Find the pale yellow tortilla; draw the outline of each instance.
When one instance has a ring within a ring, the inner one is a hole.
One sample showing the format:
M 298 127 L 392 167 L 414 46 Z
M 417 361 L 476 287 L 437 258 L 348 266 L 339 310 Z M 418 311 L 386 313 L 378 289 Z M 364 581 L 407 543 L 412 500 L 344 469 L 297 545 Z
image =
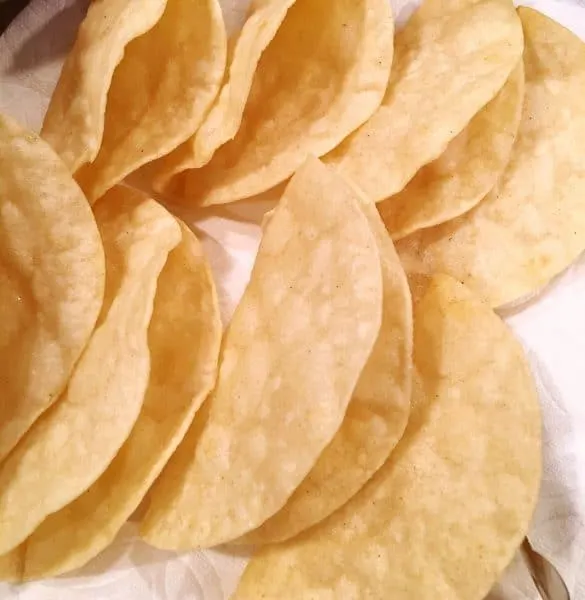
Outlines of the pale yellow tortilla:
M 46 517 L 69 503 L 85 491 L 105 470 L 129 435 L 143 404 L 150 368 L 147 334 L 158 277 L 170 250 L 180 242 L 180 230 L 174 218 L 157 203 L 127 189 L 119 188 L 112 191 L 96 207 L 95 214 L 105 248 L 107 269 L 105 299 L 96 328 L 70 379 L 63 395 L 31 428 L 19 444 L 0 466 L 0 555 L 8 552 L 25 540 Z
M 539 404 L 532 378 L 520 344 L 491 309 L 450 277 L 438 276 L 414 288 L 414 384 L 412 411 L 405 434 L 388 461 L 358 495 L 326 521 L 290 541 L 263 549 L 251 560 L 233 598 L 239 600 L 361 600 L 366 599 L 387 600 L 475 600 L 483 598 L 511 560 L 529 526 L 539 489 L 541 466 L 541 428 Z
M 109 189 L 143 165 L 166 155 L 190 137 L 200 125 L 220 89 L 226 64 L 227 38 L 219 0 L 148 0 L 144 3 L 101 0 L 90 8 L 59 81 L 41 133 L 63 156 L 92 204 Z
M 366 123 L 323 159 L 351 179 L 375 201 L 379 202 L 401 191 L 420 168 L 438 158 L 446 150 L 448 143 L 463 130 L 478 111 L 497 94 L 522 56 L 523 40 L 521 24 L 510 0 L 426 0 L 395 39 L 395 54 L 389 86 L 381 106 Z
M 271 543 L 288 539 L 321 521 L 343 505 L 363 486 L 386 460 L 404 433 L 410 410 L 412 347 L 412 306 L 407 280 L 393 245 L 373 203 L 364 198 L 362 206 L 377 244 L 380 255 L 384 290 L 382 322 L 377 341 L 355 389 L 342 426 L 308 475 L 281 510 L 258 529 L 240 539 L 239 543 L 258 544 Z
M 151 372 L 143 407 L 132 432 L 107 470 L 86 492 L 71 504 L 46 519 L 27 541 L 23 576 L 24 580 L 52 577 L 80 567 L 110 544 L 124 523 L 136 509 L 185 434 L 199 408 L 215 384 L 222 328 L 214 284 L 200 244 L 193 233 L 182 225 L 182 242 L 170 253 L 159 278 L 148 335 L 151 360 Z
M 585 44 L 571 32 L 532 9 L 522 7 L 519 11 L 525 31 L 526 44 L 524 55 L 526 85 L 523 115 L 510 163 L 498 185 L 476 208 L 455 220 L 414 234 L 400 241 L 397 247 L 405 264 L 411 270 L 429 272 L 445 272 L 466 283 L 494 306 L 510 303 L 536 291 L 571 264 L 585 248 L 585 114 Z
M 389 0 L 297 0 L 288 11 L 274 39 L 265 50 L 259 63 L 237 135 L 217 151 L 204 168 L 188 170 L 172 184 L 170 192 L 175 200 L 198 205 L 224 204 L 256 195 L 288 179 L 303 164 L 308 154 L 320 156 L 330 151 L 371 116 L 382 100 L 388 81 L 393 52 L 393 22 Z
M 240 126 L 258 64 L 267 46 L 272 42 L 290 7 L 297 0 L 256 0 L 251 6 L 251 10 L 241 30 L 234 40 L 230 40 L 230 51 L 228 55 L 228 68 L 219 94 L 209 112 L 193 136 L 167 156 L 145 167 L 139 175 L 151 181 L 155 188 L 164 189 L 171 177 L 184 170 L 202 167 L 210 161 L 218 148 L 235 137 Z
M 418 230 L 434 226 L 458 217 L 476 206 L 495 185 L 508 165 L 521 120 L 524 95 L 524 63 L 520 61 L 499 93 L 477 114 L 460 134 L 450 142 L 446 150 L 439 158 L 422 168 L 401 192 L 378 204 L 378 209 L 394 240 L 398 240 Z
M 75 175 L 91 201 L 96 200 L 111 187 L 142 166 L 171 152 L 193 134 L 201 124 L 220 89 L 226 64 L 227 38 L 219 0 L 167 0 L 165 11 L 159 21 L 150 31 L 129 44 L 112 80 L 108 95 L 102 144 L 95 160 L 81 168 Z
M 72 173 L 88 162 L 95 160 L 102 142 L 108 92 L 116 67 L 123 59 L 126 46 L 133 40 L 152 28 L 163 14 L 167 0 L 141 0 L 140 5 L 126 0 L 101 0 L 91 2 L 84 20 L 79 27 L 76 40 L 64 63 L 57 85 L 52 95 L 42 127 L 41 135 L 56 151 Z
M 292 179 L 265 230 L 248 286 L 225 335 L 217 386 L 185 439 L 149 494 L 150 504 L 141 526 L 141 535 L 154 546 L 177 549 L 207 547 L 233 540 L 254 529 L 279 510 L 305 478 L 340 427 L 359 377 L 373 348 L 381 327 L 383 291 L 379 251 L 358 197 L 348 185 L 316 159 L 309 159 Z
M 98 229 L 86 199 L 62 162 L 51 148 L 35 134 L 0 115 L 0 463 L 7 456 L 42 413 L 58 399 L 66 386 L 72 371 L 91 335 L 102 305 L 105 281 L 104 252 Z

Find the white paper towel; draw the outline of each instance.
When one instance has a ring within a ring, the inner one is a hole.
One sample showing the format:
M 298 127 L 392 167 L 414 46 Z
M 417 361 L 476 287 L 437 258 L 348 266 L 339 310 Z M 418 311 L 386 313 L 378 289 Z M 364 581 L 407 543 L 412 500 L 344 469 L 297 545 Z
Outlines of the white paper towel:
M 539 388 L 544 420 L 544 474 L 541 495 L 529 537 L 534 547 L 557 567 L 571 591 L 573 600 L 585 600 L 585 384 L 585 262 L 584 258 L 559 278 L 534 301 L 506 315 L 506 319 L 528 350 Z M 113 545 L 83 569 L 67 577 L 19 586 L 0 585 L 0 600 L 224 600 L 229 598 L 245 565 L 246 556 L 218 550 L 179 555 L 150 548 L 137 539 L 134 525 L 128 523 Z M 86 9 L 89 0 L 34 0 L 0 39 L 0 111 L 11 115 L 30 127 L 38 130 L 63 60 Z M 274 202 L 269 193 L 262 202 L 243 202 L 232 206 L 182 214 L 201 235 L 218 284 L 223 317 L 228 320 L 247 282 L 259 240 L 261 216 Z M 516 559 L 490 595 L 490 600 L 538 600 L 538 595 L 522 562 Z M 536 0 L 523 3 L 546 13 L 585 39 L 585 1 Z M 241 23 L 249 0 L 222 0 L 228 26 L 233 31 Z M 403 23 L 416 7 L 418 0 L 391 0 L 398 20 Z

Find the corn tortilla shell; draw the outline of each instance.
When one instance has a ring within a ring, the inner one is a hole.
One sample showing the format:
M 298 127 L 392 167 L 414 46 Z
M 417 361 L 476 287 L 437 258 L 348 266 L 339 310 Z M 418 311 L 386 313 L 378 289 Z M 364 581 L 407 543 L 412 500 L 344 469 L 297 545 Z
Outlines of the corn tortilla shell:
M 382 323 L 376 343 L 357 384 L 342 426 L 306 478 L 281 510 L 257 529 L 239 541 L 251 544 L 265 544 L 289 539 L 329 516 L 356 494 L 386 460 L 404 433 L 410 409 L 412 349 L 412 314 L 411 299 L 407 280 L 392 243 L 374 205 L 366 199 L 362 204 L 380 253 L 384 293 Z
M 78 568 L 95 556 L 111 542 L 124 523 L 133 513 L 183 437 L 197 411 L 215 384 L 222 329 L 215 289 L 210 271 L 197 238 L 187 227 L 182 225 L 182 243 L 171 251 L 159 279 L 148 335 L 151 358 L 151 372 L 143 407 L 130 436 L 106 471 L 82 496 L 60 511 L 48 517 L 26 542 L 26 555 L 23 580 L 46 578 Z
M 150 31 L 129 43 L 125 50 L 124 58 L 116 68 L 108 94 L 103 138 L 99 153 L 93 162 L 82 167 L 76 174 L 76 178 L 91 201 L 95 201 L 111 187 L 142 166 L 169 153 L 186 140 L 200 125 L 220 89 L 226 64 L 227 42 L 225 27 L 218 0 L 167 0 L 165 11 L 160 19 Z
M 422 168 L 404 190 L 377 205 L 378 209 L 394 240 L 398 240 L 420 229 L 431 227 L 458 217 L 476 206 L 495 185 L 508 164 L 521 119 L 524 94 L 524 78 L 523 63 L 521 60 L 499 93 L 478 113 L 461 133 L 449 143 L 446 151 L 436 160 Z
M 153 27 L 162 15 L 166 5 L 166 0 L 143 0 L 139 3 L 122 0 L 101 0 L 90 4 L 86 17 L 80 25 L 75 43 L 66 59 L 43 122 L 41 135 L 55 150 L 73 174 L 82 166 L 94 160 L 98 154 L 102 141 L 108 93 L 115 69 L 122 59 L 127 44 Z
M 74 367 L 91 335 L 102 305 L 105 280 L 105 266 L 103 248 L 98 229 L 86 199 L 65 166 L 52 149 L 35 134 L 24 130 L 20 126 L 0 115 L 0 414 L 0 462 L 5 458 L 40 415 L 56 401 L 63 391 Z
M 48 516 L 78 497 L 102 474 L 130 433 L 142 406 L 150 369 L 147 334 L 158 277 L 169 252 L 180 241 L 180 230 L 174 218 L 158 204 L 124 188 L 114 189 L 96 208 L 95 214 L 105 248 L 107 265 L 105 299 L 96 328 L 74 371 L 62 398 L 38 420 L 0 467 L 0 556 L 16 547 Z
M 230 54 L 229 67 L 220 92 L 211 109 L 198 129 L 192 137 L 167 156 L 146 167 L 143 174 L 154 180 L 154 188 L 164 188 L 171 177 L 182 170 L 202 167 L 209 162 L 217 149 L 230 140 L 234 138 L 240 126 L 254 76 L 262 54 L 276 34 L 290 7 L 297 0 L 264 0 L 253 3 L 252 9 L 241 30 L 233 42 Z
M 585 44 L 573 34 L 545 16 L 531 9 L 521 8 L 519 12 L 524 27 L 526 43 L 524 54 L 526 86 L 523 116 L 510 162 L 500 182 L 476 208 L 451 222 L 413 234 L 398 243 L 399 254 L 410 270 L 429 272 L 445 272 L 465 283 L 494 306 L 507 304 L 536 291 L 571 264 L 585 248 L 585 159 L 585 69 Z
M 412 411 L 405 435 L 388 461 L 354 499 L 320 525 L 290 541 L 261 550 L 249 564 L 234 596 L 236 600 L 296 600 L 367 599 L 473 600 L 483 598 L 511 560 L 528 527 L 537 497 L 541 470 L 541 427 L 538 399 L 522 348 L 502 321 L 486 305 L 449 277 L 438 275 L 424 285 L 416 285 L 414 316 L 414 385 Z
M 369 118 L 381 102 L 387 85 L 393 52 L 393 22 L 389 1 L 383 0 L 297 0 L 289 10 L 274 39 L 265 50 L 259 62 L 239 130 L 234 139 L 220 148 L 204 168 L 185 171 L 171 186 L 171 192 L 186 202 L 202 205 L 224 204 L 256 195 L 288 179 L 310 154 L 317 156 L 327 153 Z
M 394 60 L 388 89 L 381 106 L 367 122 L 324 158 L 324 162 L 333 165 L 365 191 L 374 201 L 379 202 L 401 191 L 420 168 L 436 159 L 446 150 L 448 143 L 466 127 L 476 113 L 492 99 L 504 85 L 511 72 L 521 59 L 523 46 L 522 27 L 510 0 L 426 0 L 403 29 L 396 35 Z
M 316 159 L 309 159 L 292 179 L 265 230 L 251 278 L 224 338 L 217 386 L 189 434 L 152 489 L 149 507 L 141 526 L 141 535 L 155 547 L 182 549 L 206 547 L 233 540 L 254 529 L 278 511 L 304 479 L 340 427 L 361 372 L 373 348 L 380 329 L 383 294 L 379 252 L 373 235 L 353 189 Z

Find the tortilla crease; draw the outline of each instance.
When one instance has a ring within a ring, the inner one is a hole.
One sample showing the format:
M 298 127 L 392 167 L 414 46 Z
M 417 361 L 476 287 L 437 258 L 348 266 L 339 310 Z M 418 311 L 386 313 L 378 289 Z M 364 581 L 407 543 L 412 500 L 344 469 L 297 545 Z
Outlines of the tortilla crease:
M 320 525 L 290 541 L 261 550 L 249 563 L 234 597 L 238 600 L 368 599 L 471 600 L 484 597 L 513 556 L 528 529 L 538 494 L 541 469 L 541 427 L 538 398 L 522 348 L 502 321 L 486 305 L 448 276 L 436 276 L 430 281 L 414 284 L 414 372 L 412 410 L 406 432 L 388 461 L 352 500 Z
M 265 230 L 248 286 L 225 335 L 217 386 L 186 438 L 149 493 L 150 505 L 142 523 L 141 534 L 153 546 L 177 549 L 207 547 L 233 540 L 258 527 L 281 508 L 311 470 L 340 427 L 360 375 L 372 351 L 381 326 L 383 293 L 379 251 L 359 200 L 348 185 L 316 159 L 310 157 L 292 179 Z
M 446 272 L 465 283 L 494 306 L 510 303 L 536 291 L 571 264 L 585 248 L 585 213 L 583 206 L 585 187 L 585 96 L 585 44 L 566 29 L 534 10 L 520 7 L 519 12 L 524 28 L 526 43 L 524 54 L 526 86 L 523 116 L 510 162 L 499 183 L 475 209 L 451 222 L 414 234 L 398 242 L 399 253 L 410 270 L 429 272 Z
M 76 40 L 64 63 L 57 85 L 51 98 L 43 124 L 41 134 L 62 158 L 72 174 L 82 166 L 95 160 L 102 142 L 108 92 L 116 67 L 122 60 L 127 44 L 153 27 L 162 15 L 166 5 L 166 0 L 142 0 L 138 3 L 121 0 L 102 0 L 90 3 L 86 16 L 79 28 Z
M 522 27 L 510 0 L 426 0 L 396 37 L 395 54 L 389 86 L 381 106 L 367 122 L 324 158 L 324 162 L 333 165 L 365 191 L 368 196 L 379 202 L 401 191 L 422 167 L 436 159 L 445 151 L 449 142 L 461 132 L 478 112 L 498 93 L 521 58 L 523 45 Z
M 0 555 L 16 547 L 49 515 L 71 502 L 92 485 L 106 469 L 130 433 L 142 407 L 150 370 L 147 334 L 158 277 L 170 250 L 180 242 L 180 230 L 174 218 L 157 203 L 125 188 L 117 188 L 106 196 L 96 207 L 95 214 L 104 245 L 106 257 L 106 284 L 104 304 L 96 328 L 69 381 L 67 389 L 57 403 L 38 420 L 0 467 Z
M 353 497 L 384 463 L 404 433 L 410 409 L 412 349 L 412 308 L 408 282 L 389 236 L 373 203 L 365 199 L 362 208 L 378 245 L 381 261 L 384 296 L 381 328 L 376 343 L 355 389 L 341 428 L 320 457 L 308 476 L 296 490 L 283 508 L 258 529 L 245 536 L 239 542 L 253 544 L 265 544 L 289 539 L 324 519 Z
M 229 68 L 226 72 L 221 90 L 211 109 L 198 129 L 193 136 L 168 155 L 144 167 L 140 176 L 152 181 L 153 188 L 164 189 L 173 175 L 187 169 L 200 168 L 209 162 L 217 149 L 230 140 L 234 138 L 241 124 L 244 111 L 256 70 L 263 52 L 275 36 L 290 7 L 297 0 L 263 0 L 253 3 L 252 9 L 241 30 L 234 40 L 230 40 L 229 57 Z
M 181 243 L 171 251 L 159 278 L 148 335 L 151 358 L 151 372 L 143 407 L 130 435 L 106 471 L 83 495 L 60 511 L 49 516 L 27 540 L 23 580 L 55 576 L 82 566 L 107 546 L 136 509 L 185 434 L 197 411 L 215 384 L 222 329 L 214 283 L 199 242 L 193 233 L 183 224 Z
M 422 168 L 404 190 L 377 205 L 379 211 L 394 240 L 400 239 L 420 229 L 431 227 L 458 217 L 476 206 L 496 184 L 509 162 L 521 119 L 524 94 L 524 76 L 523 63 L 521 60 L 499 93 L 473 118 L 468 126 L 450 142 L 445 152 L 436 160 Z
M 389 2 L 384 0 L 298 0 L 290 8 L 274 39 L 265 50 L 258 64 L 239 130 L 234 139 L 222 146 L 204 168 L 187 170 L 173 181 L 169 193 L 174 200 L 204 205 L 224 204 L 256 195 L 288 179 L 303 163 L 308 155 L 320 156 L 328 152 L 368 119 L 380 105 L 388 82 L 393 52 L 393 21 Z
M 102 305 L 105 281 L 105 266 L 103 248 L 98 229 L 86 199 L 55 152 L 35 134 L 25 130 L 0 114 L 0 281 L 0 463 L 7 456 L 40 415 L 56 401 L 63 391 L 74 367 L 91 335 Z

